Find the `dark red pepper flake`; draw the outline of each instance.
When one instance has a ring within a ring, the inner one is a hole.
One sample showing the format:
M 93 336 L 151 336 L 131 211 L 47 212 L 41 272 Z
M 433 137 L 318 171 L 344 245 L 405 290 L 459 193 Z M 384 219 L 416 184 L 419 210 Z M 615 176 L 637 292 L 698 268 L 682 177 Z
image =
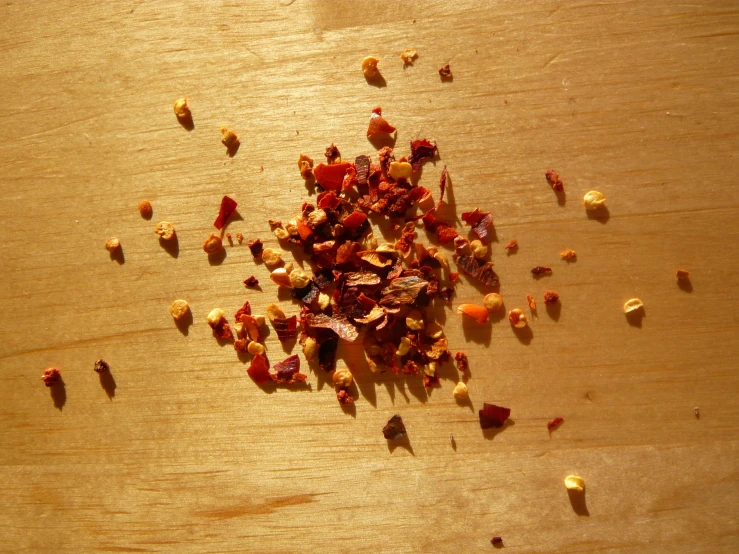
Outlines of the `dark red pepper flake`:
M 431 388 L 435 386 L 438 386 L 440 383 L 439 377 L 435 375 L 431 376 L 427 374 L 423 375 L 424 382 L 424 386 L 427 388 Z
M 276 363 L 273 367 L 276 371 L 275 373 L 269 373 L 269 378 L 277 384 L 282 384 L 289 385 L 306 381 L 307 377 L 308 376 L 299 372 L 300 362 L 298 355 L 293 355 L 280 362 Z
M 336 393 L 337 399 L 341 405 L 345 405 L 353 403 L 354 401 L 353 397 L 349 394 L 347 390 L 342 389 Z
M 249 301 L 247 300 L 241 308 L 235 313 L 234 318 L 234 322 L 241 322 L 241 315 L 252 315 L 252 313 Z
M 276 332 L 279 340 L 283 342 L 289 341 L 293 339 L 297 336 L 297 316 L 294 315 L 287 318 L 282 318 L 276 317 L 271 320 L 272 325 Z
M 46 368 L 43 375 L 41 379 L 44 383 L 46 387 L 52 387 L 61 380 L 61 375 L 60 371 L 56 368 Z
M 331 317 L 325 314 L 309 314 L 306 318 L 306 326 L 313 328 L 324 328 L 333 330 L 340 338 L 348 342 L 354 342 L 358 336 L 358 329 L 346 319 L 339 317 Z M 355 304 L 361 308 L 361 305 Z
M 320 291 L 318 287 L 315 282 L 311 281 L 308 286 L 299 289 L 294 287 L 291 292 L 291 296 L 305 304 L 309 304 L 318 297 Z
M 428 281 L 425 280 L 418 276 L 410 276 L 406 277 L 400 277 L 393 280 L 388 287 L 382 290 L 382 297 L 380 301 L 380 305 L 386 307 L 397 307 L 406 304 L 411 304 L 415 302 L 420 292 L 428 286 Z
M 338 344 L 338 337 L 334 336 L 321 342 L 319 347 L 318 358 L 319 367 L 327 372 L 333 371 L 336 366 L 336 355 Z
M 484 241 L 488 235 L 488 229 L 492 224 L 492 217 L 490 212 L 482 212 L 476 207 L 475 210 L 471 212 L 464 212 L 461 217 L 463 221 L 472 227 L 473 232 L 477 235 L 479 239 Z
M 260 259 L 262 255 L 263 249 L 263 244 L 260 239 L 248 240 L 247 244 L 252 254 L 255 259 Z
M 218 216 L 213 225 L 220 231 L 228 222 L 232 215 L 236 211 L 237 204 L 234 200 L 227 196 L 223 196 Z
M 552 273 L 552 269 L 551 267 L 541 266 L 537 266 L 531 269 L 531 273 L 536 277 L 538 277 L 546 274 L 550 274 Z
M 245 339 L 236 339 L 234 342 L 234 349 L 238 352 L 245 353 L 248 351 L 247 348 L 250 341 L 251 343 L 250 339 L 249 339 L 243 338 Z
M 452 74 L 449 63 L 444 65 L 439 70 L 439 74 L 442 80 L 448 80 L 452 78 Z
M 459 280 L 460 274 L 459 272 L 450 272 L 449 278 L 450 276 L 450 281 L 454 284 Z
M 325 156 L 328 164 L 332 164 L 337 162 L 341 160 L 341 155 L 337 146 L 332 142 L 330 146 L 326 148 L 325 152 Z
M 388 420 L 387 424 L 382 428 L 383 436 L 388 440 L 398 440 L 407 436 L 406 429 L 400 415 L 396 414 Z
M 501 536 L 493 536 L 491 539 L 491 544 L 492 544 L 497 547 L 502 545 L 503 544 L 503 540 Z
M 556 304 L 559 299 L 559 295 L 557 292 L 553 291 L 548 291 L 544 293 L 544 300 L 546 305 L 551 305 Z
M 465 372 L 469 370 L 468 358 L 466 354 L 462 352 L 456 352 L 454 358 L 456 362 L 457 369 L 461 372 Z
M 420 169 L 422 162 L 428 159 L 433 159 L 438 153 L 438 149 L 436 143 L 432 143 L 426 139 L 421 139 L 417 140 L 411 141 L 410 146 L 411 153 L 409 157 L 408 161 L 412 166 L 412 171 L 415 173 Z
M 557 417 L 552 420 L 548 422 L 547 426 L 548 430 L 550 433 L 557 429 L 564 421 L 564 419 L 560 417 Z
M 563 182 L 559 177 L 557 171 L 549 169 L 545 173 L 545 177 L 547 181 L 555 192 L 559 192 L 564 190 Z
M 249 368 L 246 370 L 248 374 L 256 383 L 261 384 L 266 383 L 270 381 L 269 368 L 269 363 L 266 357 L 260 354 L 255 354 L 251 361 Z
M 259 280 L 253 275 L 249 277 L 244 281 L 245 285 L 249 287 L 254 287 L 258 285 L 259 284 Z
M 464 273 L 478 280 L 483 284 L 491 287 L 495 287 L 499 286 L 499 280 L 497 274 L 493 271 L 493 262 L 488 262 L 482 263 L 472 256 L 459 256 L 455 255 L 455 260 L 460 270 Z
M 270 226 L 275 227 L 282 227 L 282 221 L 279 220 L 269 219 L 268 222 Z
M 506 249 L 510 251 L 516 250 L 518 247 L 518 245 L 517 240 L 513 239 L 505 246 L 505 250 Z
M 356 157 L 354 162 L 357 182 L 358 185 L 363 186 L 368 184 L 369 174 L 370 174 L 371 160 L 367 155 L 361 155 Z
M 327 269 L 321 269 L 313 273 L 313 279 L 320 290 L 322 291 L 326 289 L 331 286 L 334 282 L 334 275 L 331 269 L 325 268 Z
M 334 210 L 341 205 L 341 199 L 339 199 L 334 191 L 324 191 L 317 196 L 317 206 L 322 209 L 330 209 Z
M 110 370 L 109 365 L 106 361 L 102 359 L 99 359 L 95 362 L 94 367 L 94 371 L 98 373 L 102 373 L 107 372 Z
M 220 340 L 229 340 L 233 338 L 233 334 L 231 329 L 224 316 L 216 325 L 210 322 L 209 323 L 213 331 L 215 337 Z
M 511 410 L 508 408 L 501 407 L 493 404 L 483 403 L 483 409 L 479 410 L 479 415 L 480 425 L 482 429 L 485 429 L 493 427 L 501 427 L 510 416 Z

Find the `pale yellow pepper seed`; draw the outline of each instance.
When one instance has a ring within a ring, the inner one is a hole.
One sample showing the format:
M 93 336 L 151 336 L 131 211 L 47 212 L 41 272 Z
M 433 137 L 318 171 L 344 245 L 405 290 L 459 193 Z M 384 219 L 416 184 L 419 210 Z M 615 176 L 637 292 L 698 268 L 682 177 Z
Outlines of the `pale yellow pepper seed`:
M 176 320 L 180 320 L 186 317 L 190 310 L 188 303 L 185 300 L 179 299 L 173 302 L 170 307 L 170 313 L 172 317 Z
M 266 309 L 267 317 L 272 321 L 278 318 L 283 319 L 286 317 L 284 312 L 278 305 L 274 304 L 269 304 Z
M 279 227 L 274 229 L 273 234 L 280 240 L 285 240 L 289 238 L 290 234 L 290 233 L 284 228 Z
M 412 175 L 412 167 L 410 163 L 404 162 L 391 162 L 388 171 L 388 175 L 397 181 L 402 178 L 403 179 L 410 179 Z
M 110 238 L 106 241 L 105 246 L 106 250 L 107 250 L 112 253 L 116 251 L 116 250 L 120 248 L 120 243 L 119 239 L 112 237 L 114 238 Z
M 425 332 L 426 335 L 433 339 L 438 339 L 444 336 L 444 332 L 442 327 L 439 323 L 435 322 L 431 322 L 425 326 Z
M 423 330 L 425 325 L 421 313 L 417 310 L 412 310 L 406 318 L 406 324 L 408 328 L 412 330 L 417 331 Z
M 604 205 L 606 199 L 604 195 L 597 191 L 590 191 L 584 195 L 584 205 L 586 209 L 591 211 L 595 210 Z
M 582 492 L 585 486 L 583 478 L 577 475 L 570 475 L 565 478 L 564 482 L 567 489 L 573 491 Z
M 289 275 L 289 279 L 290 283 L 293 287 L 298 289 L 302 289 L 308 286 L 312 280 L 302 269 L 298 268 L 292 271 Z
M 160 236 L 164 240 L 171 240 L 175 235 L 175 229 L 172 223 L 165 221 L 161 221 L 155 228 L 155 233 Z
M 379 59 L 373 56 L 369 56 L 364 58 L 361 65 L 364 76 L 368 79 L 372 79 L 377 77 L 379 75 L 379 71 L 378 67 Z
M 509 321 L 513 327 L 521 329 L 527 327 L 528 321 L 523 310 L 515 308 L 509 312 Z
M 279 286 L 291 288 L 291 280 L 285 268 L 277 268 L 272 271 L 270 275 L 270 279 Z
M 258 354 L 263 355 L 265 351 L 264 345 L 255 341 L 251 341 L 247 347 L 247 351 L 251 354 L 254 355 Z
M 191 117 L 191 112 L 187 104 L 187 98 L 182 98 L 175 101 L 174 106 L 173 105 L 175 115 L 179 119 L 187 119 Z
M 503 306 L 503 299 L 501 295 L 497 293 L 489 293 L 484 297 L 483 302 L 484 307 L 490 311 L 499 311 Z
M 346 388 L 350 387 L 353 382 L 353 377 L 351 373 L 348 369 L 344 368 L 339 368 L 334 372 L 332 380 L 335 387 Z
M 222 239 L 217 233 L 211 233 L 205 240 L 203 244 L 203 249 L 206 253 L 210 254 L 214 254 L 220 252 L 223 248 Z
M 628 299 L 624 304 L 624 312 L 629 313 L 643 308 L 643 303 L 640 299 L 636 298 Z
M 409 337 L 402 337 L 396 352 L 396 356 L 403 356 L 407 354 L 410 348 L 411 343 Z
M 221 308 L 215 308 L 208 313 L 207 319 L 208 323 L 216 327 L 224 317 L 225 313 Z
M 469 399 L 469 395 L 468 388 L 464 382 L 459 381 L 455 387 L 453 391 L 453 395 L 456 400 L 460 401 L 464 401 Z
M 278 265 L 282 262 L 282 252 L 271 248 L 264 248 L 262 255 L 262 260 L 266 266 L 270 267 L 274 267 Z
M 316 359 L 318 352 L 319 347 L 316 340 L 310 337 L 307 337 L 305 343 L 303 346 L 303 353 L 307 361 L 312 361 Z
M 482 242 L 478 240 L 472 240 L 469 245 L 474 257 L 480 259 L 484 258 L 487 254 L 488 250 L 488 247 L 482 244 Z

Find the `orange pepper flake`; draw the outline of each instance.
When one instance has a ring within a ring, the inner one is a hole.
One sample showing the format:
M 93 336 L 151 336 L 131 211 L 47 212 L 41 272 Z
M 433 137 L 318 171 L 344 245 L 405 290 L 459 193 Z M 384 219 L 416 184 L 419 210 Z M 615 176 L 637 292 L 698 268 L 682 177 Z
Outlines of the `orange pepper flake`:
M 487 309 L 481 306 L 473 304 L 462 304 L 458 307 L 457 311 L 471 317 L 481 324 L 486 324 L 488 320 L 488 313 Z
M 551 290 L 544 293 L 544 300 L 546 305 L 552 305 L 556 303 L 559 299 L 559 294 L 556 292 Z
M 533 295 L 529 294 L 528 296 L 527 294 L 527 299 L 529 307 L 532 312 L 536 311 L 536 303 L 534 298 Z

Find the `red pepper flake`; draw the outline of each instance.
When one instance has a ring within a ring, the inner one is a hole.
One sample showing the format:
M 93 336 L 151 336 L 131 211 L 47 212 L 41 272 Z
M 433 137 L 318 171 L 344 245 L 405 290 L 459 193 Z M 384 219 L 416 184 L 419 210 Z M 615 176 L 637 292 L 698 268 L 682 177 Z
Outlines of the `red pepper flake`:
M 506 249 L 510 251 L 516 250 L 518 247 L 518 245 L 517 240 L 513 239 L 505 246 L 505 250 Z
M 258 285 L 259 284 L 259 280 L 253 275 L 252 275 L 244 281 L 244 284 L 249 287 L 254 287 Z
M 247 244 L 252 254 L 255 259 L 260 259 L 262 256 L 263 248 L 263 244 L 260 239 L 248 240 Z
M 334 191 L 324 191 L 317 196 L 317 206 L 322 209 L 330 209 L 334 210 L 341 205 L 341 201 L 336 195 Z
M 462 352 L 456 352 L 454 358 L 456 362 L 457 369 L 461 372 L 465 372 L 469 370 L 469 367 L 467 355 Z
M 450 281 L 454 284 L 459 280 L 460 274 L 459 272 L 450 272 L 449 278 L 450 276 Z
M 464 212 L 461 217 L 463 221 L 469 225 L 480 240 L 485 240 L 488 234 L 488 229 L 492 224 L 492 217 L 490 212 L 482 212 L 476 207 L 475 210 L 471 212 Z
M 531 311 L 534 312 L 536 311 L 536 303 L 533 295 L 529 294 L 527 297 L 528 305 Z
M 479 415 L 480 425 L 482 429 L 494 427 L 498 428 L 502 426 L 509 417 L 511 412 L 512 411 L 508 408 L 501 407 L 493 404 L 483 403 L 483 409 L 479 410 Z
M 492 544 L 497 547 L 498 546 L 502 545 L 503 541 L 502 537 L 500 536 L 493 536 L 491 539 L 491 544 Z
M 550 169 L 545 172 L 545 176 L 547 181 L 555 192 L 560 192 L 564 190 L 563 183 L 559 177 L 557 171 Z
M 440 196 L 434 209 L 439 209 L 442 203 L 445 192 L 446 187 L 446 183 L 448 175 L 447 166 L 445 165 L 442 170 L 440 181 Z
M 548 291 L 544 293 L 544 300 L 546 305 L 551 305 L 556 304 L 559 299 L 559 295 L 557 292 L 553 291 Z
M 239 244 L 242 244 L 244 238 L 242 233 L 238 232 L 237 231 L 236 236 L 237 240 Z
M 234 316 L 234 321 L 239 322 L 241 321 L 241 315 L 250 315 L 252 314 L 250 304 L 247 299 L 242 307 L 238 310 L 237 311 Z
M 335 360 L 338 344 L 338 337 L 334 336 L 328 339 L 327 339 L 320 343 L 318 356 L 319 366 L 322 369 L 327 372 L 333 371 L 336 366 L 336 360 Z
M 544 266 L 537 266 L 533 268 L 532 267 L 531 273 L 536 277 L 538 277 L 547 274 L 551 274 L 552 272 L 552 268 Z
M 388 440 L 398 440 L 407 436 L 406 429 L 400 415 L 396 414 L 388 420 L 387 424 L 382 428 L 383 436 Z
M 552 420 L 548 422 L 547 426 L 548 430 L 550 433 L 557 429 L 564 421 L 564 419 L 560 417 L 557 417 Z
M 343 389 L 338 391 L 336 395 L 338 400 L 340 404 L 345 405 L 350 404 L 354 402 L 354 400 L 350 394 L 345 390 Z
M 370 121 L 367 133 L 367 137 L 370 137 L 382 134 L 390 134 L 396 131 L 396 128 L 388 123 L 382 115 L 382 109 L 379 107 L 373 109 L 371 114 Z
M 346 228 L 353 232 L 357 230 L 367 219 L 367 216 L 363 213 L 359 211 L 354 211 L 345 218 L 342 223 Z
M 61 375 L 60 371 L 56 368 L 46 368 L 43 375 L 41 379 L 44 383 L 46 387 L 52 387 L 61 380 Z
M 371 159 L 365 155 L 361 155 L 356 157 L 354 162 L 355 168 L 356 177 L 358 185 L 367 185 L 369 177 L 371 164 Z
M 408 161 L 412 166 L 412 170 L 415 174 L 420 169 L 422 162 L 428 159 L 433 159 L 438 153 L 438 149 L 435 142 L 432 144 L 429 140 L 423 139 L 411 141 L 410 146 L 411 153 L 409 157 Z
M 457 256 L 455 253 L 455 260 L 459 268 L 462 272 L 479 281 L 483 284 L 491 287 L 495 287 L 499 286 L 499 280 L 497 274 L 493 271 L 493 262 L 488 262 L 482 263 L 472 256 Z
M 294 315 L 287 318 L 282 318 L 276 317 L 271 320 L 272 325 L 276 332 L 279 340 L 283 342 L 289 341 L 293 339 L 297 336 L 297 316 Z
M 282 227 L 282 222 L 279 220 L 269 219 L 268 222 L 270 226 L 275 227 Z
M 345 176 L 352 164 L 347 162 L 342 162 L 329 165 L 321 163 L 314 168 L 314 175 L 317 183 L 324 189 L 338 191 L 342 189 Z
M 325 152 L 325 156 L 328 164 L 333 164 L 341 160 L 341 155 L 337 146 L 332 142 L 330 146 L 326 148 Z
M 439 377 L 435 375 L 431 376 L 427 374 L 423 375 L 425 389 L 426 388 L 431 388 L 435 386 L 438 386 L 440 383 Z
M 213 225 L 220 231 L 228 222 L 232 215 L 236 211 L 237 203 L 233 199 L 225 195 L 222 199 L 220 208 L 218 216 Z
M 279 362 L 272 367 L 277 371 L 274 373 L 270 373 L 269 377 L 274 383 L 289 385 L 306 381 L 307 377 L 308 376 L 299 372 L 300 362 L 298 355 L 293 355 L 280 362 Z
M 94 371 L 98 373 L 101 373 L 108 372 L 110 368 L 108 363 L 104 360 L 103 359 L 99 359 L 95 362 L 94 367 Z
M 269 367 L 269 363 L 266 357 L 260 354 L 255 354 L 251 361 L 249 368 L 247 370 L 248 375 L 258 384 L 263 384 L 270 381 Z
M 340 338 L 348 342 L 354 342 L 358 336 L 358 332 L 357 328 L 344 318 L 338 317 L 331 317 L 325 314 L 308 314 L 305 320 L 306 327 L 319 328 L 324 328 L 333 330 Z
M 225 317 L 222 317 L 216 325 L 215 325 L 210 322 L 209 323 L 213 331 L 215 337 L 220 340 L 229 340 L 233 338 L 233 334 L 229 324 L 227 322 Z
M 448 80 L 452 78 L 452 74 L 449 63 L 444 65 L 444 66 L 439 69 L 439 74 L 442 80 Z

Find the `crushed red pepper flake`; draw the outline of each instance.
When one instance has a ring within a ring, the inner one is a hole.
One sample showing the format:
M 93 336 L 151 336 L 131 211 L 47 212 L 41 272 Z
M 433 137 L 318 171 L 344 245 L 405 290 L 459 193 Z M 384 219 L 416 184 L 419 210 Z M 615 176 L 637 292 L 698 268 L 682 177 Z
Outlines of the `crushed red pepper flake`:
M 557 171 L 550 169 L 545 172 L 545 177 L 547 181 L 555 192 L 560 192 L 564 190 L 564 186 L 562 181 L 559 177 Z
M 439 69 L 439 74 L 442 80 L 444 80 L 451 79 L 452 75 L 451 68 L 450 70 L 450 65 L 447 63 Z
M 462 352 L 456 352 L 454 358 L 456 362 L 457 369 L 461 372 L 465 372 L 469 370 L 468 358 L 466 354 Z
M 535 266 L 535 267 L 531 269 L 531 273 L 536 277 L 552 273 L 552 269 L 551 267 L 541 266 Z
M 491 539 L 491 543 L 495 546 L 502 545 L 503 541 L 502 537 L 500 536 L 493 536 Z
M 244 284 L 249 287 L 254 287 L 258 285 L 259 284 L 259 280 L 253 275 L 244 280 Z
M 547 426 L 548 430 L 550 433 L 557 429 L 564 421 L 564 419 L 560 417 L 557 417 L 552 420 L 548 422 Z
M 411 153 L 408 159 L 408 161 L 412 166 L 413 173 L 418 172 L 423 162 L 435 158 L 438 154 L 438 148 L 435 142 L 432 144 L 429 140 L 424 138 L 425 139 L 415 140 L 411 141 L 410 146 Z
M 236 210 L 238 203 L 228 196 L 223 196 L 218 216 L 213 225 L 219 230 L 223 229 Z
M 327 164 L 333 164 L 337 162 L 337 161 L 341 161 L 341 155 L 339 150 L 337 146 L 332 142 L 330 146 L 326 148 L 324 154 L 327 160 Z
M 544 293 L 544 300 L 546 305 L 551 305 L 556 304 L 559 299 L 559 294 L 556 292 L 551 290 Z
M 482 429 L 494 427 L 498 428 L 503 426 L 510 416 L 511 410 L 508 408 L 501 407 L 493 404 L 483 403 L 483 409 L 479 410 L 479 415 L 480 425 Z
M 465 223 L 471 227 L 473 232 L 477 235 L 480 240 L 484 241 L 488 235 L 488 230 L 492 223 L 492 217 L 490 212 L 481 212 L 478 207 L 471 212 L 466 212 L 462 213 L 461 218 Z
M 342 389 L 336 393 L 337 399 L 341 405 L 345 405 L 350 404 L 354 402 L 354 400 L 347 390 Z
M 506 243 L 505 249 L 509 250 L 510 251 L 515 250 L 518 248 L 518 244 L 517 240 L 513 239 L 507 245 Z
M 294 315 L 286 318 L 276 317 L 270 320 L 280 342 L 286 342 L 294 339 L 297 335 L 297 316 Z
M 44 373 L 41 379 L 44 383 L 46 387 L 52 387 L 61 380 L 61 375 L 60 370 L 56 368 L 51 367 L 44 369 Z
M 275 372 L 269 372 L 269 378 L 277 384 L 289 385 L 306 381 L 307 377 L 308 376 L 299 372 L 300 362 L 298 355 L 292 355 L 281 362 L 276 363 L 273 367 Z
M 371 137 L 383 134 L 390 134 L 396 131 L 396 128 L 388 123 L 382 115 L 382 109 L 379 107 L 373 109 L 370 117 L 370 121 L 367 133 L 367 137 Z
M 536 304 L 534 296 L 530 294 L 529 293 L 526 297 L 527 299 L 528 305 L 531 311 L 534 312 L 536 311 Z
M 218 339 L 223 341 L 233 339 L 233 333 L 230 326 L 224 317 L 222 317 L 217 324 L 211 323 L 213 322 L 208 322 L 213 331 L 214 336 Z
M 248 375 L 258 384 L 263 384 L 270 381 L 269 364 L 268 359 L 264 356 L 260 354 L 256 354 L 252 359 L 249 367 L 247 370 Z
M 493 262 L 487 262 L 483 263 L 473 256 L 459 256 L 455 254 L 455 260 L 459 269 L 467 275 L 477 280 L 486 286 L 495 287 L 499 286 L 499 280 L 497 274 L 493 271 Z
M 407 436 L 406 429 L 400 415 L 396 414 L 390 418 L 382 430 L 384 438 L 388 440 L 398 440 Z
M 95 362 L 94 367 L 94 371 L 98 373 L 101 373 L 108 372 L 110 368 L 109 364 L 104 360 L 103 359 L 99 359 Z
M 260 259 L 262 255 L 263 249 L 264 249 L 263 244 L 260 239 L 252 239 L 247 242 L 247 245 L 251 252 L 253 257 L 256 259 Z

